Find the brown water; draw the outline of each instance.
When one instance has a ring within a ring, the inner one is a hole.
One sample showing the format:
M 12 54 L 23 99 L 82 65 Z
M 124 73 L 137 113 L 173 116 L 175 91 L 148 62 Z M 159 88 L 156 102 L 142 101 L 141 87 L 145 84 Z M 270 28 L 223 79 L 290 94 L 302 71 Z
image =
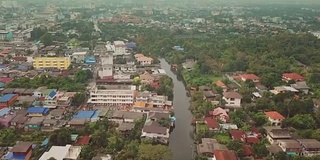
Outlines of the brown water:
M 177 76 L 172 72 L 169 64 L 163 59 L 159 59 L 161 63 L 161 67 L 165 70 L 168 76 L 172 78 L 174 85 L 174 97 L 173 101 L 174 111 L 176 119 L 175 127 L 173 131 L 170 136 L 169 147 L 172 151 L 174 160 L 191 160 L 195 157 L 194 150 L 194 142 L 191 136 L 193 133 L 193 128 L 191 125 L 192 115 L 188 108 L 189 108 L 190 104 L 190 97 L 187 96 L 187 91 L 183 82 L 183 81 L 177 79 Z

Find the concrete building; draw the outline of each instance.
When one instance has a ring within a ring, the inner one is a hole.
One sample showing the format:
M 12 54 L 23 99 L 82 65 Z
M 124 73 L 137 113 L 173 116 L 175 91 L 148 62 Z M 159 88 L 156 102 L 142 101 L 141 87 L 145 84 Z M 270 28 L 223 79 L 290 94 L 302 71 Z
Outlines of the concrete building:
M 99 55 L 100 59 L 100 63 L 98 69 L 98 75 L 101 79 L 105 79 L 113 76 L 113 54 L 108 52 L 106 47 L 101 47 L 96 51 Z
M 132 85 L 104 85 L 102 86 L 94 86 L 90 91 L 90 97 L 88 101 L 89 104 L 100 105 L 112 106 L 115 105 L 133 105 L 135 97 L 136 86 Z
M 33 67 L 36 69 L 55 68 L 60 69 L 68 69 L 71 63 L 71 61 L 70 57 L 35 57 L 33 63 Z
M 40 158 L 39 160 L 46 160 L 52 157 L 56 159 L 57 160 L 62 160 L 66 159 L 71 160 L 76 160 L 79 156 L 81 151 L 81 147 L 79 146 L 65 145 L 67 146 L 52 146 L 49 151 L 45 152 Z
M 87 52 L 74 52 L 72 55 L 72 62 L 79 63 L 84 63 L 86 55 L 87 55 Z

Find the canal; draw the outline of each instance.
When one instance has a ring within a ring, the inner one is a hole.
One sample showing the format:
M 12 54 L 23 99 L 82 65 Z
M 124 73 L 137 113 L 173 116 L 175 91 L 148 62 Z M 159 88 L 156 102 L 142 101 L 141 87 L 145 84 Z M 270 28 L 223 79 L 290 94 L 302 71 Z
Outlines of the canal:
M 187 96 L 187 91 L 184 84 L 180 79 L 179 81 L 177 77 L 171 70 L 171 66 L 163 59 L 159 59 L 161 63 L 161 67 L 165 70 L 168 76 L 172 78 L 174 85 L 173 91 L 174 97 L 173 101 L 174 111 L 176 119 L 175 127 L 173 131 L 170 135 L 169 146 L 173 154 L 173 160 L 189 160 L 193 159 L 194 155 L 194 142 L 191 136 L 193 133 L 193 128 L 191 125 L 192 115 L 189 110 L 190 102 L 190 97 Z

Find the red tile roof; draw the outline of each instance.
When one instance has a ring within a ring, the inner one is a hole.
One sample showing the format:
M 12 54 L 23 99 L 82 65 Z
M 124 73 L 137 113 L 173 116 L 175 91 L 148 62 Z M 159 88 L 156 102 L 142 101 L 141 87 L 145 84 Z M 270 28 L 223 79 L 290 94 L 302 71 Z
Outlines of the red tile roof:
M 223 95 L 225 98 L 230 98 L 241 99 L 242 97 L 239 93 L 234 91 L 229 91 L 231 92 L 224 92 Z
M 11 58 L 16 61 L 26 62 L 27 61 L 27 57 L 24 57 L 19 56 Z
M 8 83 L 9 82 L 13 80 L 10 78 L 0 78 L 0 82 L 4 83 Z
M 270 111 L 268 112 L 264 112 L 267 117 L 273 119 L 281 119 L 281 120 L 285 119 L 281 114 L 276 111 Z
M 228 88 L 226 84 L 225 84 L 220 80 L 219 80 L 216 82 L 214 83 L 219 87 L 224 88 Z
M 241 77 L 248 80 L 259 80 L 260 78 L 254 74 L 244 74 L 239 76 Z
M 247 143 L 252 144 L 257 144 L 261 141 L 256 137 L 247 137 L 246 140 Z
M 238 158 L 234 151 L 226 150 L 214 150 L 213 152 L 216 159 L 217 160 L 238 160 Z
M 296 73 L 285 73 L 281 76 L 283 76 L 283 78 L 294 80 L 297 80 L 304 79 L 304 77 Z
M 246 133 L 244 131 L 240 130 L 230 130 L 229 132 L 232 137 L 233 140 L 240 141 L 245 141 L 246 135 Z
M 208 124 L 206 125 L 210 128 L 220 128 L 220 126 L 216 119 L 211 117 L 208 117 L 204 118 L 204 121 Z
M 254 156 L 255 154 L 253 148 L 247 145 L 243 145 L 243 148 L 242 146 L 244 156 Z
M 80 146 L 89 144 L 91 138 L 88 136 L 82 136 L 81 138 L 80 136 L 74 144 L 76 146 Z
M 4 50 L 0 52 L 0 54 L 7 54 L 11 52 L 11 50 Z

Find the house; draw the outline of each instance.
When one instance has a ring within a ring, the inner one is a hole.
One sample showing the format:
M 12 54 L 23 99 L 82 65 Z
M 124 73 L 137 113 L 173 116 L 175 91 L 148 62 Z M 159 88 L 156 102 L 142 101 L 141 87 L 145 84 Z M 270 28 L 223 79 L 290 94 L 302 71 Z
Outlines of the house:
M 227 150 L 215 150 L 213 151 L 214 155 L 213 159 L 216 160 L 237 160 L 239 159 L 236 154 L 235 151 Z
M 287 139 L 291 139 L 291 137 L 290 133 L 288 129 L 284 129 L 278 126 L 264 126 L 263 128 L 266 130 L 267 136 L 268 141 L 272 144 L 274 143 L 277 144 L 277 141 L 280 140 Z
M 35 91 L 34 89 L 33 96 L 37 97 L 41 97 L 44 96 L 43 93 L 46 89 L 47 91 L 47 87 L 41 87 L 37 88 Z
M 13 114 L 10 108 L 3 108 L 1 109 L 0 110 L 0 123 L 4 128 L 8 128 L 10 125 L 10 123 L 9 123 L 14 117 L 15 116 L 14 113 Z
M 47 115 L 49 113 L 49 109 L 48 108 L 38 107 L 31 107 L 27 109 L 27 116 L 30 117 L 41 117 Z
M 59 121 L 60 120 L 54 119 L 44 119 L 42 123 L 41 131 L 46 131 L 50 132 L 55 130 L 59 128 L 57 127 L 56 127 Z
M 150 121 L 152 122 L 147 122 L 144 127 L 143 126 L 141 138 L 146 139 L 155 140 L 153 141 L 159 142 L 165 144 L 167 144 L 169 141 L 169 129 L 166 127 L 161 126 L 158 122 L 154 121 Z
M 13 94 L 16 89 L 17 88 L 6 88 L 0 93 L 4 95 L 7 94 Z
M 79 111 L 77 114 L 73 115 L 73 119 L 85 119 L 91 122 L 94 122 L 98 120 L 99 111 L 95 110 L 91 111 Z
M 301 151 L 302 151 L 302 147 L 298 141 L 291 139 L 292 140 L 289 139 L 285 140 L 278 140 L 278 144 L 281 149 L 288 154 L 293 155 L 300 155 Z
M 226 103 L 225 106 L 228 107 L 237 108 L 241 107 L 241 101 L 242 97 L 239 93 L 234 91 L 229 91 L 231 92 L 224 92 L 223 95 L 223 101 L 224 99 Z
M 201 155 L 209 157 L 213 157 L 214 153 L 213 151 L 216 150 L 228 150 L 226 146 L 222 144 L 218 143 L 216 139 L 208 138 L 202 138 L 201 141 L 201 143 L 197 145 L 197 151 L 198 155 Z
M 27 112 L 22 110 L 23 111 L 17 111 L 15 114 L 14 118 L 9 121 L 9 124 L 11 128 L 23 128 L 25 123 L 25 122 L 30 118 L 26 117 Z
M 88 145 L 90 141 L 91 137 L 89 136 L 82 136 L 78 137 L 76 141 L 73 145 L 76 146 L 81 146 Z
M 215 84 L 215 85 L 223 89 L 223 92 L 225 92 L 229 89 L 227 85 L 220 80 L 219 80 L 213 84 Z
M 219 97 L 220 95 L 216 93 L 215 93 L 212 91 L 205 91 L 203 92 L 203 96 L 204 98 L 202 99 L 210 101 L 213 105 L 218 105 L 220 103 L 218 95 Z
M 246 133 L 244 131 L 240 130 L 230 130 L 229 133 L 233 141 L 237 141 L 246 142 Z
M 264 112 L 264 113 L 268 119 L 271 124 L 271 125 L 280 126 L 282 121 L 283 120 L 285 119 L 281 114 L 276 111 L 271 111 L 267 112 Z
M 143 113 L 133 112 L 125 111 L 121 111 L 118 110 L 114 111 L 112 115 L 109 119 L 109 120 L 117 123 L 121 123 L 125 122 L 132 123 L 136 121 L 140 120 L 146 115 Z
M 210 115 L 214 117 L 219 119 L 221 121 L 225 123 L 229 122 L 230 118 L 229 120 L 229 116 L 227 112 L 227 111 L 220 107 L 216 108 L 212 111 L 209 112 Z
M 33 104 L 33 103 L 36 99 L 36 97 L 30 96 L 19 96 L 17 99 L 15 104 L 23 106 L 29 106 Z
M 32 142 L 25 142 L 21 141 L 17 143 L 16 143 L 10 151 L 6 156 L 4 159 L 7 160 L 14 160 L 12 159 L 19 160 L 29 160 L 31 158 L 32 152 Z
M 26 89 L 24 93 L 22 93 L 22 96 L 32 96 L 35 90 L 36 89 Z
M 35 130 L 39 130 L 41 127 L 42 123 L 44 119 L 44 117 L 33 117 L 30 119 L 25 124 L 25 129 L 26 131 Z
M 196 60 L 192 59 L 187 59 L 183 64 L 182 62 L 182 67 L 187 70 L 190 71 L 194 68 L 197 62 Z
M 121 123 L 118 128 L 118 131 L 125 135 L 130 135 L 131 131 L 134 129 L 135 125 L 134 123 L 129 123 L 123 122 L 125 123 Z
M 296 82 L 295 84 L 291 84 L 291 87 L 295 88 L 297 90 L 306 94 L 308 94 L 310 89 L 310 87 L 305 83 L 307 82 L 303 81 L 301 82 Z
M 86 55 L 87 55 L 87 52 L 74 52 L 72 55 L 72 60 L 70 61 L 77 63 L 84 63 Z
M 55 109 L 51 111 L 46 118 L 49 119 L 54 119 L 58 120 L 62 119 L 64 115 L 66 112 L 66 110 L 64 109 Z
M 57 101 L 56 96 L 57 98 L 57 94 L 56 90 L 47 89 L 47 90 L 46 89 L 43 93 L 43 96 L 45 96 L 44 102 L 44 106 L 47 108 L 56 108 L 57 106 Z M 47 92 L 48 91 L 49 91 L 48 95 Z
M 55 158 L 57 160 L 63 160 L 67 159 L 70 160 L 74 160 L 78 159 L 79 156 L 81 151 L 81 147 L 79 146 L 65 145 L 67 146 L 52 146 L 49 151 L 44 152 L 42 156 L 38 159 L 41 160 L 47 160 L 52 157 L 53 158 Z
M 268 88 L 265 86 L 261 84 L 255 84 L 255 88 L 260 92 L 263 92 L 268 91 Z
M 205 117 L 204 120 L 204 122 L 207 126 L 210 131 L 218 131 L 220 128 L 220 126 L 217 120 L 215 119 L 217 118 L 209 117 Z
M 15 101 L 18 97 L 18 95 L 16 94 L 6 94 L 1 97 L 0 98 L 0 109 L 7 107 L 11 107 L 14 103 Z
M 309 156 L 320 155 L 320 142 L 318 140 L 314 139 L 297 139 L 297 140 L 300 144 L 302 147 L 302 151 L 301 155 L 305 156 Z
M 13 94 L 18 94 L 19 96 L 23 94 L 26 90 L 25 88 L 18 88 L 14 90 Z
M 237 78 L 233 78 L 235 79 L 239 78 L 241 81 L 246 82 L 248 80 L 250 80 L 254 82 L 255 83 L 259 83 L 260 82 L 260 78 L 254 74 L 241 74 L 243 75 L 235 76 Z
M 158 121 L 162 119 L 169 119 L 170 117 L 170 113 L 165 113 L 153 112 L 149 112 L 148 117 L 151 121 Z
M 141 64 L 139 65 L 151 65 L 153 62 L 153 58 L 144 56 L 145 55 L 137 54 L 135 56 L 137 62 Z
M 155 77 L 151 74 L 147 72 L 144 73 L 139 76 L 140 78 L 141 83 L 144 83 L 149 84 L 155 80 Z
M 302 76 L 296 73 L 284 73 L 282 76 L 282 80 L 288 83 L 288 82 L 294 80 L 292 81 L 298 82 L 305 81 L 305 78 Z
M 278 87 L 274 87 L 274 90 L 270 90 L 270 92 L 276 95 L 281 93 L 285 93 L 290 92 L 296 93 L 300 92 L 296 89 L 290 86 L 276 86 Z
M 72 119 L 67 123 L 69 127 L 81 129 L 82 128 L 86 125 L 85 124 L 89 122 L 87 119 L 80 119 L 74 118 Z
M 253 148 L 248 145 L 243 145 L 242 149 L 244 157 L 247 159 L 254 159 L 254 158 L 256 155 Z

